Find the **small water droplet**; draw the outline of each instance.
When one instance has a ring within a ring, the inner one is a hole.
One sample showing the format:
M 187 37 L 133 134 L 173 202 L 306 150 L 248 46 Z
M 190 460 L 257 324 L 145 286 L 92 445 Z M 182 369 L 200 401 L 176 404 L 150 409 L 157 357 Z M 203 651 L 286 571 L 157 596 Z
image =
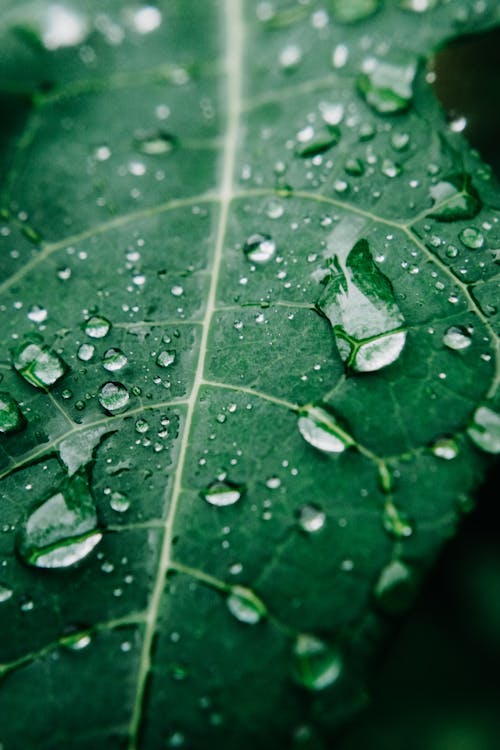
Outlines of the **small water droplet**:
M 466 430 L 469 436 L 476 446 L 488 453 L 495 454 L 500 453 L 500 416 L 488 407 L 482 406 L 475 411 L 473 419 L 473 424 Z
M 60 488 L 33 511 L 24 524 L 18 540 L 19 553 L 27 564 L 42 568 L 63 568 L 73 565 L 87 556 L 102 539 L 102 534 L 97 527 L 97 516 L 87 477 L 78 473 L 73 477 L 64 481 Z
M 388 565 L 383 568 L 374 588 L 374 593 L 378 606 L 384 611 L 390 613 L 398 613 L 408 608 L 412 602 L 416 592 L 416 581 L 414 573 L 406 564 L 399 560 L 393 560 Z
M 13 595 L 13 590 L 8 587 L 1 584 L 0 585 L 0 604 L 7 602 Z
M 53 385 L 65 375 L 69 368 L 57 353 L 44 344 L 37 342 L 23 342 L 15 351 L 13 355 L 13 363 L 14 367 L 26 381 L 37 388 L 46 389 Z
M 94 356 L 95 350 L 94 345 L 90 344 L 82 344 L 79 348 L 77 353 L 77 357 L 82 361 L 89 361 Z
M 343 23 L 354 23 L 367 18 L 375 13 L 380 6 L 380 0 L 331 0 L 330 5 L 333 17 L 336 22 Z
M 236 585 L 231 588 L 231 592 L 226 599 L 227 606 L 232 615 L 241 622 L 248 624 L 257 624 L 266 614 L 266 608 L 264 604 L 251 590 L 241 586 Z
M 31 321 L 37 323 L 41 323 L 46 320 L 48 315 L 47 310 L 34 304 L 30 309 L 27 316 Z
M 280 487 L 281 485 L 281 481 L 279 477 L 273 476 L 267 479 L 265 483 L 267 488 L 272 489 L 276 489 Z
M 143 153 L 149 155 L 159 155 L 169 153 L 177 146 L 178 140 L 175 136 L 163 131 L 158 131 L 157 133 L 145 135 L 135 140 L 136 148 Z
M 414 533 L 413 525 L 406 515 L 400 511 L 391 501 L 387 501 L 384 506 L 383 519 L 383 527 L 390 535 L 396 539 L 404 539 L 409 537 Z
M 311 691 L 320 691 L 334 684 L 340 677 L 343 667 L 343 660 L 338 649 L 327 644 L 315 636 L 307 634 L 300 634 L 295 641 L 293 652 L 293 674 L 297 683 Z
M 461 219 L 471 219 L 477 214 L 481 207 L 480 199 L 469 175 L 465 173 L 448 176 L 431 187 L 430 193 L 435 205 L 429 214 L 440 221 L 449 222 Z
M 109 412 L 114 413 L 124 409 L 128 403 L 130 398 L 130 395 L 126 387 L 122 384 L 118 382 L 114 382 L 110 381 L 101 386 L 98 393 L 98 398 L 99 402 L 104 409 Z
M 115 512 L 122 513 L 127 511 L 130 507 L 130 501 L 128 497 L 124 494 L 117 491 L 111 492 L 110 506 Z
M 314 130 L 308 131 L 308 137 L 300 139 L 296 151 L 297 155 L 303 158 L 310 158 L 323 153 L 327 151 L 338 143 L 341 135 L 338 127 L 330 126 L 327 131 L 316 134 Z
M 299 526 L 304 531 L 308 533 L 313 533 L 318 531 L 323 528 L 326 520 L 326 516 L 319 506 L 312 503 L 306 504 L 301 507 L 296 514 Z
M 11 397 L 9 393 L 4 392 L 0 392 L 0 433 L 5 434 L 20 431 L 25 425 L 25 419 L 16 401 Z
M 240 486 L 225 480 L 227 481 L 216 481 L 210 484 L 206 489 L 201 492 L 203 499 L 210 504 L 218 507 L 222 507 L 232 505 L 239 501 L 243 493 L 243 488 Z
M 170 365 L 174 363 L 176 356 L 176 351 L 161 351 L 157 356 L 156 360 L 156 364 L 160 367 L 165 368 L 169 367 Z
M 87 320 L 84 326 L 84 331 L 89 337 L 99 339 L 105 337 L 108 333 L 110 331 L 111 325 L 110 321 L 103 317 L 99 316 L 93 316 Z
M 91 644 L 92 640 L 90 633 L 73 633 L 63 637 L 60 641 L 61 645 L 69 650 L 74 651 L 80 651 L 86 648 Z
M 248 237 L 243 246 L 243 250 L 247 258 L 252 262 L 260 264 L 268 262 L 274 256 L 276 249 L 276 244 L 269 235 L 259 233 L 255 233 Z
M 451 326 L 446 331 L 443 337 L 443 342 L 449 349 L 460 351 L 468 348 L 471 344 L 471 335 L 466 328 L 457 326 Z
M 112 372 L 120 370 L 128 364 L 128 360 L 125 354 L 119 349 L 110 348 L 106 351 L 103 357 L 102 362 L 102 366 L 108 371 L 112 371 Z
M 483 246 L 484 242 L 484 235 L 476 228 L 471 226 L 465 228 L 460 231 L 459 236 L 460 240 L 467 248 L 472 249 L 479 249 Z
M 335 416 L 332 411 L 322 407 L 311 404 L 304 407 L 299 411 L 298 427 L 300 432 L 303 437 L 309 444 L 322 451 L 328 453 L 341 453 L 348 447 L 354 444 L 354 440 L 340 427 Z
M 402 112 L 410 106 L 413 95 L 413 83 L 417 68 L 415 59 L 411 58 L 403 59 L 381 59 L 372 57 L 364 62 L 364 73 L 358 77 L 357 83 L 358 89 L 368 103 L 378 112 L 382 114 L 392 114 Z
M 445 460 L 451 460 L 455 458 L 458 454 L 459 450 L 456 441 L 452 438 L 441 438 L 433 444 L 431 449 L 433 454 L 437 457 L 441 458 Z

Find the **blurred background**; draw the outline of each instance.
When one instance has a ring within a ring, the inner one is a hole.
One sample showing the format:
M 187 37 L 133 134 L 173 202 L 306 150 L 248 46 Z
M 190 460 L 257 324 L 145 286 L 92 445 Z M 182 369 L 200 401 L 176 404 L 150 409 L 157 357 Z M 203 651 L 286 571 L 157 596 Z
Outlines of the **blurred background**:
M 498 464 L 477 498 L 477 507 L 465 521 L 458 536 L 447 545 L 430 575 L 419 600 L 381 656 L 375 682 L 371 684 L 372 702 L 344 733 L 334 750 L 500 750 L 500 468 Z M 486 34 L 461 40 L 438 54 L 433 65 L 436 75 L 435 91 L 451 119 L 463 116 L 467 119 L 466 136 L 500 178 L 500 29 Z

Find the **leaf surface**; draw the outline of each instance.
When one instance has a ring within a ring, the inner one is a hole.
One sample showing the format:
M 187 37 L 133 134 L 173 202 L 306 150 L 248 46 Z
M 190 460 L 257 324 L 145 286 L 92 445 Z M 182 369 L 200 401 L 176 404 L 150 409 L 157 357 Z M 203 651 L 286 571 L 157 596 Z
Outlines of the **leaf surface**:
M 498 452 L 498 337 L 496 327 L 499 191 L 489 169 L 468 146 L 457 124 L 448 124 L 435 99 L 425 61 L 451 37 L 488 28 L 500 20 L 496 2 L 422 3 L 331 0 L 325 4 L 178 1 L 151 6 L 88 3 L 71 6 L 6 2 L 1 24 L 2 126 L 1 375 L 0 704 L 2 748 L 225 748 L 328 747 L 336 730 L 364 703 L 366 669 L 394 614 L 409 606 L 418 584 L 444 541 L 453 533 L 494 452 Z

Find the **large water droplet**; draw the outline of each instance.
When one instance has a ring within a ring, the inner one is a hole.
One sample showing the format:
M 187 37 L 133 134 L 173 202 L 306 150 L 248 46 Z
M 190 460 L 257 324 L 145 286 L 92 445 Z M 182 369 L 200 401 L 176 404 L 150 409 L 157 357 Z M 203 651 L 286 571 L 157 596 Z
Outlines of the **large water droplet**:
M 169 366 L 174 363 L 176 355 L 176 351 L 161 351 L 157 356 L 156 360 L 156 364 L 160 367 L 165 368 Z
M 210 484 L 206 489 L 201 492 L 201 496 L 210 504 L 218 507 L 222 507 L 232 505 L 239 501 L 243 493 L 243 488 L 240 486 L 225 480 L 227 481 L 216 481 Z
M 472 249 L 479 249 L 483 246 L 484 242 L 484 235 L 475 227 L 471 226 L 465 228 L 460 231 L 459 236 L 460 240 L 467 248 Z
M 341 23 L 353 23 L 364 19 L 370 16 L 377 11 L 380 6 L 380 0 L 331 0 L 330 5 L 334 20 Z
M 266 263 L 274 256 L 276 249 L 276 244 L 269 235 L 259 233 L 255 233 L 246 240 L 243 246 L 244 253 L 249 260 L 255 263 Z
M 440 181 L 435 185 L 430 188 L 430 193 L 435 205 L 429 214 L 440 221 L 453 221 L 461 219 L 468 219 L 472 218 L 477 214 L 481 207 L 481 203 L 478 195 L 472 183 L 471 176 L 465 173 L 452 175 Z
M 84 326 L 84 330 L 87 335 L 92 338 L 97 338 L 97 339 L 105 337 L 108 333 L 111 327 L 110 321 L 101 316 L 93 316 L 87 320 Z
M 128 364 L 128 360 L 125 354 L 119 349 L 110 348 L 106 351 L 103 357 L 102 362 L 103 367 L 108 371 L 117 371 L 121 369 Z
M 301 507 L 296 514 L 299 526 L 304 531 L 308 533 L 313 533 L 318 531 L 324 527 L 326 516 L 319 506 L 312 503 L 310 504 L 306 504 Z
M 413 83 L 416 72 L 416 62 L 414 58 L 404 59 L 378 59 L 372 57 L 365 61 L 364 67 L 364 73 L 359 76 L 357 82 L 358 88 L 365 99 L 376 111 L 382 114 L 391 114 L 401 112 L 409 107 L 413 96 Z
M 32 385 L 38 388 L 45 389 L 49 388 L 62 378 L 69 368 L 59 355 L 47 346 L 38 342 L 24 342 L 13 352 L 13 363 L 14 367 L 22 376 L 27 381 Z
M 7 433 L 16 432 L 22 429 L 25 425 L 25 420 L 16 401 L 11 397 L 9 393 L 4 392 L 0 392 L 0 433 Z
M 467 349 L 471 344 L 471 334 L 466 328 L 457 326 L 451 326 L 446 331 L 443 337 L 443 343 L 449 348 L 456 351 Z
M 266 614 L 266 608 L 264 604 L 251 590 L 241 586 L 236 585 L 231 588 L 231 592 L 226 599 L 227 606 L 230 612 L 241 622 L 248 624 L 255 624 L 261 620 Z
M 103 537 L 97 526 L 97 517 L 94 503 L 90 490 L 87 476 L 78 474 L 64 482 L 60 488 L 33 511 L 23 526 L 18 542 L 19 553 L 28 564 L 42 568 L 63 568 L 73 565 L 87 556 Z
M 85 362 L 90 361 L 94 355 L 95 351 L 94 345 L 85 343 L 80 346 L 77 352 L 77 356 L 80 360 Z
M 304 143 L 299 143 L 296 150 L 297 155 L 303 158 L 309 158 L 325 152 L 338 143 L 340 139 L 340 131 L 337 127 L 331 126 L 327 131 L 316 134 L 312 130 L 311 134 L 311 138 L 306 140 Z
M 324 452 L 331 453 L 338 453 L 343 452 L 349 446 L 354 444 L 354 440 L 341 428 L 337 421 L 335 416 L 327 407 L 325 408 L 311 404 L 304 407 L 299 411 L 298 427 L 301 434 L 307 442 L 316 448 Z
M 473 424 L 469 427 L 467 431 L 470 438 L 479 448 L 488 453 L 495 454 L 500 453 L 500 415 L 487 407 L 481 406 L 476 411 L 473 418 Z
M 130 395 L 126 387 L 122 384 L 118 382 L 114 382 L 110 381 L 101 386 L 98 393 L 98 400 L 102 407 L 107 411 L 111 413 L 115 413 L 125 408 L 129 401 Z
M 293 653 L 294 658 L 293 673 L 296 680 L 299 684 L 311 691 L 317 691 L 322 690 L 334 684 L 340 676 L 343 668 L 343 660 L 338 649 L 327 644 L 315 636 L 307 634 L 300 634 L 295 641 Z
M 387 566 L 383 568 L 374 588 L 374 593 L 378 606 L 385 611 L 389 613 L 397 613 L 407 609 L 412 602 L 416 591 L 416 578 L 413 571 L 404 563 L 399 560 L 393 560 Z
M 330 263 L 330 271 L 324 282 L 326 287 L 316 305 L 331 322 L 340 356 L 350 368 L 359 372 L 368 372 L 378 370 L 394 362 L 400 355 L 406 340 L 406 332 L 403 328 L 404 318 L 396 302 L 392 286 L 388 278 L 378 269 L 373 260 L 366 240 L 359 240 L 348 253 L 338 251 Z
M 110 428 L 103 426 L 78 431 L 72 434 L 59 443 L 59 454 L 68 471 L 70 477 L 78 471 L 81 467 L 85 466 L 91 461 L 95 448 L 100 442 L 103 436 L 108 433 Z

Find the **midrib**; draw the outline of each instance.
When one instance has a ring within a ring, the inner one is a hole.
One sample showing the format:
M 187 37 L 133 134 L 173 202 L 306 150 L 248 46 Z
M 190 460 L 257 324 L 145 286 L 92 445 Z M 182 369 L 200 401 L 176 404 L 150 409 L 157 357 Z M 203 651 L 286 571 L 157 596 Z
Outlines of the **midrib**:
M 242 98 L 242 59 L 243 37 L 242 0 L 225 0 L 221 8 L 225 24 L 227 121 L 222 160 L 222 172 L 219 192 L 220 208 L 210 284 L 205 315 L 203 321 L 200 348 L 192 391 L 188 401 L 184 429 L 182 435 L 169 510 L 164 526 L 164 533 L 157 573 L 147 614 L 134 706 L 130 726 L 129 750 L 137 750 L 137 743 L 142 713 L 146 682 L 151 668 L 151 652 L 167 573 L 170 567 L 174 523 L 179 501 L 193 417 L 203 379 L 209 331 L 214 309 L 230 205 L 234 191 L 233 178 L 238 138 Z

